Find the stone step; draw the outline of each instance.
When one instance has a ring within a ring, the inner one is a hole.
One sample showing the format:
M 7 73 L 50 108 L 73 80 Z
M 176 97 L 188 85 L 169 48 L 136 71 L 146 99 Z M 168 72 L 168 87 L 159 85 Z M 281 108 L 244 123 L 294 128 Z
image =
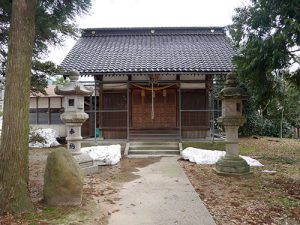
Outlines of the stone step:
M 129 150 L 129 155 L 179 155 L 179 150 Z
M 130 130 L 129 133 L 129 135 L 164 135 L 162 136 L 171 135 L 179 135 L 179 130 Z
M 172 141 L 176 141 L 180 139 L 180 137 L 176 135 L 172 136 L 168 135 L 164 136 L 160 135 L 161 136 L 149 135 L 141 135 L 139 136 L 129 136 L 129 139 L 132 140 L 144 141 L 155 140 L 160 141 L 165 140 Z
M 98 172 L 98 165 L 92 165 L 94 166 L 82 167 L 81 168 L 81 169 L 84 175 L 91 175 Z
M 179 132 L 179 130 L 130 130 L 130 134 L 156 134 L 154 133 L 161 134 L 178 134 Z
M 150 158 L 155 157 L 178 157 L 178 154 L 130 154 L 132 155 L 128 155 L 125 157 L 132 158 L 145 158 L 152 157 Z
M 130 146 L 177 146 L 178 148 L 178 142 L 165 142 L 151 141 L 143 142 L 137 141 L 135 142 L 130 142 Z
M 130 133 L 130 136 L 177 136 L 180 134 L 178 133 Z
M 125 153 L 129 155 L 179 155 L 180 153 L 179 146 L 178 142 L 167 141 L 167 142 L 156 140 L 157 141 L 151 140 L 147 140 L 149 141 L 141 141 L 131 142 L 127 144 L 126 148 Z
M 157 151 L 162 150 L 179 150 L 179 148 L 178 143 L 176 146 L 162 145 L 143 145 L 131 146 L 130 144 L 129 151 L 134 150 L 159 150 Z

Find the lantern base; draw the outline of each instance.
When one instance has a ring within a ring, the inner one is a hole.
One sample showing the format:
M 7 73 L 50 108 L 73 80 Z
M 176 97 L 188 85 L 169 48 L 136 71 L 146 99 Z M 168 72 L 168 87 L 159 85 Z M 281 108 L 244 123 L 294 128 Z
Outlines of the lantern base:
M 235 176 L 243 176 L 252 174 L 251 170 L 250 172 L 250 167 L 246 161 L 240 157 L 238 156 L 231 156 L 225 155 L 224 157 L 220 158 L 216 164 L 216 166 L 213 170 L 218 174 L 220 175 Z

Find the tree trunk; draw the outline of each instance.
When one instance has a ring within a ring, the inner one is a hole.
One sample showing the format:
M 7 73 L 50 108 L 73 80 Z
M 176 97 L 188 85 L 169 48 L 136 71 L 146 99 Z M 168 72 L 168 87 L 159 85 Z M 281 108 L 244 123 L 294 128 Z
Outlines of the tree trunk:
M 13 0 L 12 5 L 12 15 L 10 25 L 10 29 L 8 47 L 8 59 L 6 75 L 6 81 L 5 92 L 3 122 L 0 150 L 0 213 L 8 212 L 12 213 L 33 210 L 33 205 L 30 199 L 28 184 L 29 171 L 28 168 L 28 157 L 29 109 L 30 80 L 31 74 L 31 67 L 33 43 L 35 32 L 35 15 L 37 0 Z
M 285 82 L 283 78 L 283 76 L 281 80 L 283 87 L 283 99 L 281 113 L 280 128 L 280 139 L 284 138 L 283 137 L 283 121 L 284 117 L 285 103 Z
M 280 127 L 280 139 L 284 138 L 283 137 L 283 126 L 284 112 L 284 106 L 281 107 L 283 107 L 281 111 Z

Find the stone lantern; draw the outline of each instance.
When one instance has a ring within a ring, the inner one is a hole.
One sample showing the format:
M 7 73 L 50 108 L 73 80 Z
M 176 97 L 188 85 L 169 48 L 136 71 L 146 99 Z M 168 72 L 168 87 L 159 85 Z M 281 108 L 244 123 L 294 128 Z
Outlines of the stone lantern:
M 64 107 L 65 111 L 61 115 L 61 120 L 66 124 L 67 136 L 66 141 L 67 139 L 67 147 L 73 155 L 81 154 L 81 142 L 82 138 L 81 133 L 81 129 L 82 123 L 88 119 L 88 115 L 84 111 L 84 97 L 92 94 L 93 90 L 87 88 L 78 82 L 80 75 L 78 71 L 71 71 L 69 74 L 70 82 L 62 86 L 60 85 L 55 87 L 55 93 L 59 95 L 64 95 Z
M 246 161 L 239 156 L 238 143 L 238 128 L 244 124 L 246 120 L 242 113 L 242 100 L 246 100 L 247 96 L 243 90 L 243 89 L 237 87 L 236 76 L 235 74 L 228 74 L 225 82 L 225 86 L 219 94 L 219 97 L 222 101 L 222 116 L 218 118 L 218 123 L 224 126 L 226 135 L 226 152 L 225 156 L 219 159 L 214 170 L 219 174 L 230 175 L 245 175 L 250 173 L 250 168 Z

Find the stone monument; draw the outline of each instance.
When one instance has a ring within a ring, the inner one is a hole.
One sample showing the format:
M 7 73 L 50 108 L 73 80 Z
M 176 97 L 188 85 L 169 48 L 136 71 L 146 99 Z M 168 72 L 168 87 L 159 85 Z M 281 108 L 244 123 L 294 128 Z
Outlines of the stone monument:
M 84 97 L 92 94 L 93 90 L 87 88 L 78 82 L 80 76 L 78 71 L 71 71 L 69 74 L 70 82 L 62 86 L 60 85 L 56 86 L 55 91 L 56 94 L 64 96 L 64 113 L 61 114 L 61 120 L 66 124 L 67 136 L 66 141 L 67 139 L 67 149 L 73 154 L 71 155 L 81 154 L 81 142 L 82 138 L 81 133 L 81 129 L 82 123 L 88 119 L 88 115 L 84 111 Z
M 44 188 L 43 192 L 44 198 L 45 203 L 50 206 L 76 206 L 81 204 L 82 200 L 82 196 L 84 180 L 82 174 L 82 172 L 78 164 L 75 160 L 71 153 L 65 148 L 60 147 L 55 149 L 48 155 L 47 160 L 44 177 Z
M 239 156 L 238 141 L 238 128 L 245 123 L 245 118 L 242 114 L 242 100 L 246 100 L 247 96 L 243 89 L 237 87 L 236 76 L 235 74 L 228 74 L 225 82 L 225 86 L 219 94 L 219 97 L 222 101 L 222 116 L 218 118 L 218 123 L 224 126 L 226 135 L 226 152 L 225 156 L 219 159 L 214 170 L 219 174 L 226 175 L 245 175 L 250 173 L 250 168 L 246 161 Z

